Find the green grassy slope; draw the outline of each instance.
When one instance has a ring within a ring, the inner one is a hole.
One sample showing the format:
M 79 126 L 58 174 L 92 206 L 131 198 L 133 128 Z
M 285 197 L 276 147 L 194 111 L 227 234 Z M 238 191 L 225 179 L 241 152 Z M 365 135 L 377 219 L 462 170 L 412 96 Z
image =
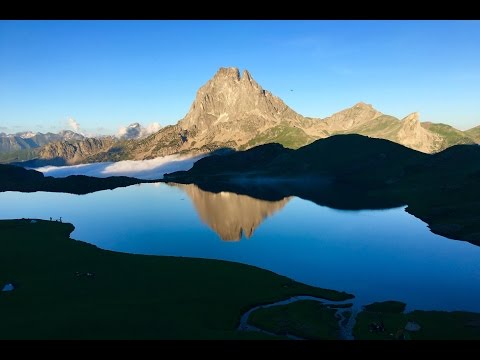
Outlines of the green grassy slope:
M 247 143 L 243 148 L 244 149 L 263 144 L 272 143 L 277 143 L 282 145 L 287 148 L 296 149 L 300 147 L 308 144 L 315 140 L 314 138 L 307 135 L 302 129 L 295 127 L 290 126 L 286 124 L 280 124 L 261 133 Z
M 475 143 L 474 139 L 470 137 L 468 133 L 458 130 L 448 125 L 440 123 L 434 123 L 426 122 L 420 124 L 426 129 L 441 136 L 443 139 L 440 150 L 442 150 L 457 144 L 473 144 Z
M 480 143 L 480 126 L 478 126 L 464 132 L 466 135 L 473 139 L 478 143 Z

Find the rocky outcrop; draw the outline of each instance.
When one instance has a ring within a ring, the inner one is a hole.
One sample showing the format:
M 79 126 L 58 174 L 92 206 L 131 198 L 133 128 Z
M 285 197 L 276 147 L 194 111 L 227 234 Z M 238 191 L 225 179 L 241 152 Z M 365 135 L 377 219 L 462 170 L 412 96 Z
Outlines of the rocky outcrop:
M 396 142 L 408 147 L 427 153 L 432 153 L 441 150 L 440 145 L 442 140 L 440 136 L 422 127 L 419 120 L 419 112 L 414 112 L 401 120 L 402 124 L 396 135 Z

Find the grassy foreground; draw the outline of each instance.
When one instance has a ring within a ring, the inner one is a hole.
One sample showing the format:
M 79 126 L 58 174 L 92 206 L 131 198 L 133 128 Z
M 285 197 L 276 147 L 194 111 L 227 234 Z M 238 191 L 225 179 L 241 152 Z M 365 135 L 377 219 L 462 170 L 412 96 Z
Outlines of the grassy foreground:
M 7 283 L 12 283 L 16 290 L 9 292 L 0 292 L 0 339 L 225 339 L 264 338 L 268 336 L 257 333 L 238 332 L 236 328 L 242 313 L 254 305 L 273 302 L 295 295 L 310 295 L 333 300 L 343 300 L 353 297 L 349 294 L 307 286 L 271 272 L 254 267 L 225 261 L 188 258 L 135 255 L 103 250 L 83 242 L 69 239 L 69 235 L 74 229 L 73 225 L 39 220 L 35 223 L 25 220 L 1 220 L 0 225 L 0 287 Z
M 452 312 L 440 311 L 422 311 L 416 310 L 404 314 L 405 304 L 397 301 L 386 301 L 386 302 L 367 305 L 363 311 L 357 315 L 357 320 L 353 332 L 355 339 L 364 340 L 391 340 L 395 339 L 428 340 L 480 340 L 480 314 L 476 313 L 456 311 Z M 370 324 L 383 324 L 385 330 L 381 331 L 371 331 Z M 420 328 L 414 331 L 409 331 L 405 328 L 410 321 L 418 325 Z
M 290 334 L 306 339 L 327 340 L 334 340 L 339 338 L 339 327 L 337 318 L 335 316 L 336 310 L 322 304 L 317 301 L 307 300 L 303 300 L 287 304 L 258 309 L 251 313 L 249 319 L 249 323 L 257 327 L 279 335 Z

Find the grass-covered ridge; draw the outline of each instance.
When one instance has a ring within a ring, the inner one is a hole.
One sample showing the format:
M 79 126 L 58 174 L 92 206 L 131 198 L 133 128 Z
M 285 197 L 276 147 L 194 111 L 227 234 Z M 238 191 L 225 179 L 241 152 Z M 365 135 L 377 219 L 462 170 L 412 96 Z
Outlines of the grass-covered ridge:
M 225 261 L 187 258 L 134 255 L 103 250 L 83 242 L 70 239 L 69 235 L 74 229 L 73 225 L 40 220 L 33 223 L 29 220 L 1 220 L 0 225 L 0 286 L 11 282 L 16 288 L 11 292 L 0 292 L 0 339 L 220 339 L 265 338 L 262 334 L 240 332 L 236 330 L 241 314 L 253 306 L 263 303 L 270 303 L 296 295 L 308 295 L 335 300 L 342 300 L 350 298 L 349 294 L 304 285 L 269 271 L 250 266 Z
M 248 142 L 243 148 L 248 148 L 259 145 L 270 143 L 277 143 L 282 145 L 287 148 L 296 149 L 308 144 L 316 140 L 312 137 L 307 135 L 302 129 L 286 124 L 281 124 L 267 130 L 259 134 Z

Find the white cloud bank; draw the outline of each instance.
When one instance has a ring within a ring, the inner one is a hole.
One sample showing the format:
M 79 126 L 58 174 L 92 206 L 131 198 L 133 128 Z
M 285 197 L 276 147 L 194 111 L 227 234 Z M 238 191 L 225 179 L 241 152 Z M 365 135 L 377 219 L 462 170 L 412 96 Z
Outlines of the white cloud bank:
M 80 133 L 81 130 L 80 125 L 74 118 L 70 117 L 68 120 L 68 124 L 72 129 L 74 131 L 78 133 Z
M 150 124 L 145 127 L 138 123 L 134 123 L 128 126 L 119 128 L 117 135 L 119 138 L 126 139 L 136 139 L 143 138 L 158 131 L 163 127 L 157 122 L 155 122 Z
M 128 176 L 143 179 L 162 179 L 164 173 L 168 173 L 183 170 L 189 170 L 197 160 L 198 160 L 208 155 L 189 156 L 171 155 L 148 160 L 128 160 L 117 162 L 108 162 L 55 167 L 57 166 L 47 166 L 34 169 L 42 172 L 47 176 L 60 177 L 64 177 L 72 175 L 83 175 L 99 177 L 120 176 Z

